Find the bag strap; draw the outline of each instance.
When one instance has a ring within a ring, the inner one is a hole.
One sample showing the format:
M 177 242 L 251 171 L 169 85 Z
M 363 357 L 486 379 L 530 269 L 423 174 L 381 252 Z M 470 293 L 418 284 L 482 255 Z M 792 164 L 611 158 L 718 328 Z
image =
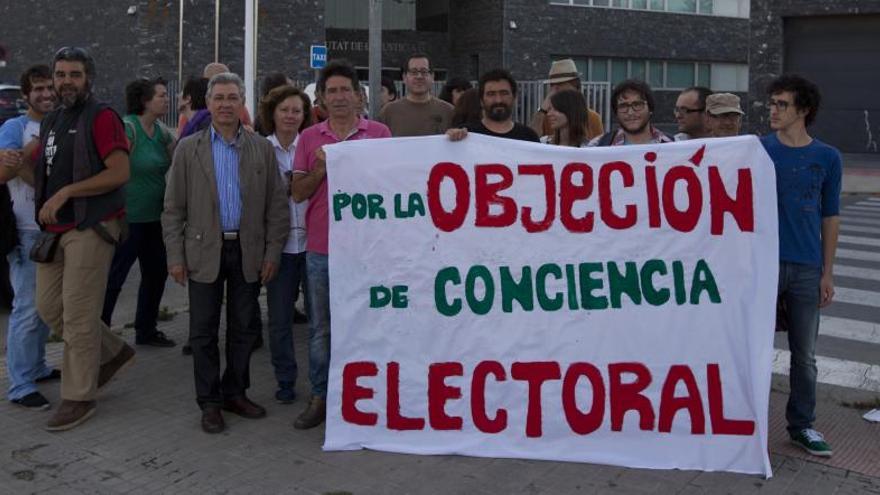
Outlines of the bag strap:
M 130 130 L 132 136 L 131 141 L 131 146 L 129 151 L 129 155 L 133 152 L 136 146 L 137 138 L 137 134 L 136 129 L 133 122 L 127 119 L 123 119 L 123 123 L 126 130 Z

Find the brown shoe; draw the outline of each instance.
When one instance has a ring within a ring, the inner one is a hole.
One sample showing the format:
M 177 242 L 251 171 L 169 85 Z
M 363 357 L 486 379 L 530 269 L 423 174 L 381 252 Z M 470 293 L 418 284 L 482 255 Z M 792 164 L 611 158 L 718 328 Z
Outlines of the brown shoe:
M 121 370 L 129 366 L 134 363 L 135 352 L 133 348 L 125 343 L 119 353 L 109 361 L 100 366 L 97 387 L 101 388 L 109 382 Z
M 266 410 L 261 406 L 251 401 L 245 396 L 239 398 L 224 400 L 223 409 L 243 417 L 251 419 L 258 419 L 266 416 Z
M 91 417 L 95 411 L 95 401 L 81 401 L 63 400 L 55 413 L 47 423 L 46 430 L 51 431 L 63 431 L 71 429 L 81 424 Z
M 326 401 L 324 397 L 312 396 L 309 404 L 306 410 L 301 413 L 293 423 L 294 428 L 299 429 L 308 429 L 316 427 L 323 423 L 325 421 L 326 413 Z
M 225 430 L 225 423 L 220 408 L 221 407 L 208 405 L 204 407 L 202 411 L 201 426 L 204 432 L 212 434 L 221 432 Z

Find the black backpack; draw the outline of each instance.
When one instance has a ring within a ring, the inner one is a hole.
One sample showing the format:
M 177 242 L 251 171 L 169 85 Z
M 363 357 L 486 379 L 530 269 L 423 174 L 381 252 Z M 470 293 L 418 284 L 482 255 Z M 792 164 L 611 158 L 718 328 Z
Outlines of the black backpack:
M 7 184 L 0 184 L 0 255 L 5 256 L 11 252 L 19 243 L 15 216 L 13 212 L 11 196 Z

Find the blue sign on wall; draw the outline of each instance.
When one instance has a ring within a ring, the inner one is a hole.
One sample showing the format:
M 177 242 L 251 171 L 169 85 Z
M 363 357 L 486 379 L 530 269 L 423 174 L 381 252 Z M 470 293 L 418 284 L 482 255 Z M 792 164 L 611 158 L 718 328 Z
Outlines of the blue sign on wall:
M 319 69 L 323 68 L 326 64 L 327 60 L 327 49 L 325 45 L 311 45 L 310 54 L 310 67 L 313 69 Z

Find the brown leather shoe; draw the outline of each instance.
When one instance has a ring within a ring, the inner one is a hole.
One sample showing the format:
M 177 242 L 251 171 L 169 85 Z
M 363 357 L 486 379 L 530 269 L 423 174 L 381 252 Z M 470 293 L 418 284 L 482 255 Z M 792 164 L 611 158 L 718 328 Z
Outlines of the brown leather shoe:
M 251 401 L 246 397 L 225 400 L 222 409 L 246 418 L 253 419 L 258 419 L 266 416 L 266 410 L 261 406 Z
M 125 343 L 118 354 L 109 361 L 100 366 L 97 386 L 100 388 L 107 384 L 119 371 L 129 366 L 134 363 L 135 352 L 133 348 Z
M 201 426 L 204 432 L 212 434 L 221 432 L 225 430 L 225 423 L 220 408 L 221 407 L 208 405 L 204 407 L 202 411 Z
M 326 413 L 326 401 L 324 397 L 312 396 L 309 404 L 306 410 L 299 415 L 294 422 L 293 426 L 297 429 L 308 429 L 316 427 L 325 421 Z
M 63 431 L 71 429 L 81 424 L 91 417 L 95 411 L 95 401 L 81 401 L 63 400 L 55 413 L 47 423 L 46 430 L 51 431 Z

